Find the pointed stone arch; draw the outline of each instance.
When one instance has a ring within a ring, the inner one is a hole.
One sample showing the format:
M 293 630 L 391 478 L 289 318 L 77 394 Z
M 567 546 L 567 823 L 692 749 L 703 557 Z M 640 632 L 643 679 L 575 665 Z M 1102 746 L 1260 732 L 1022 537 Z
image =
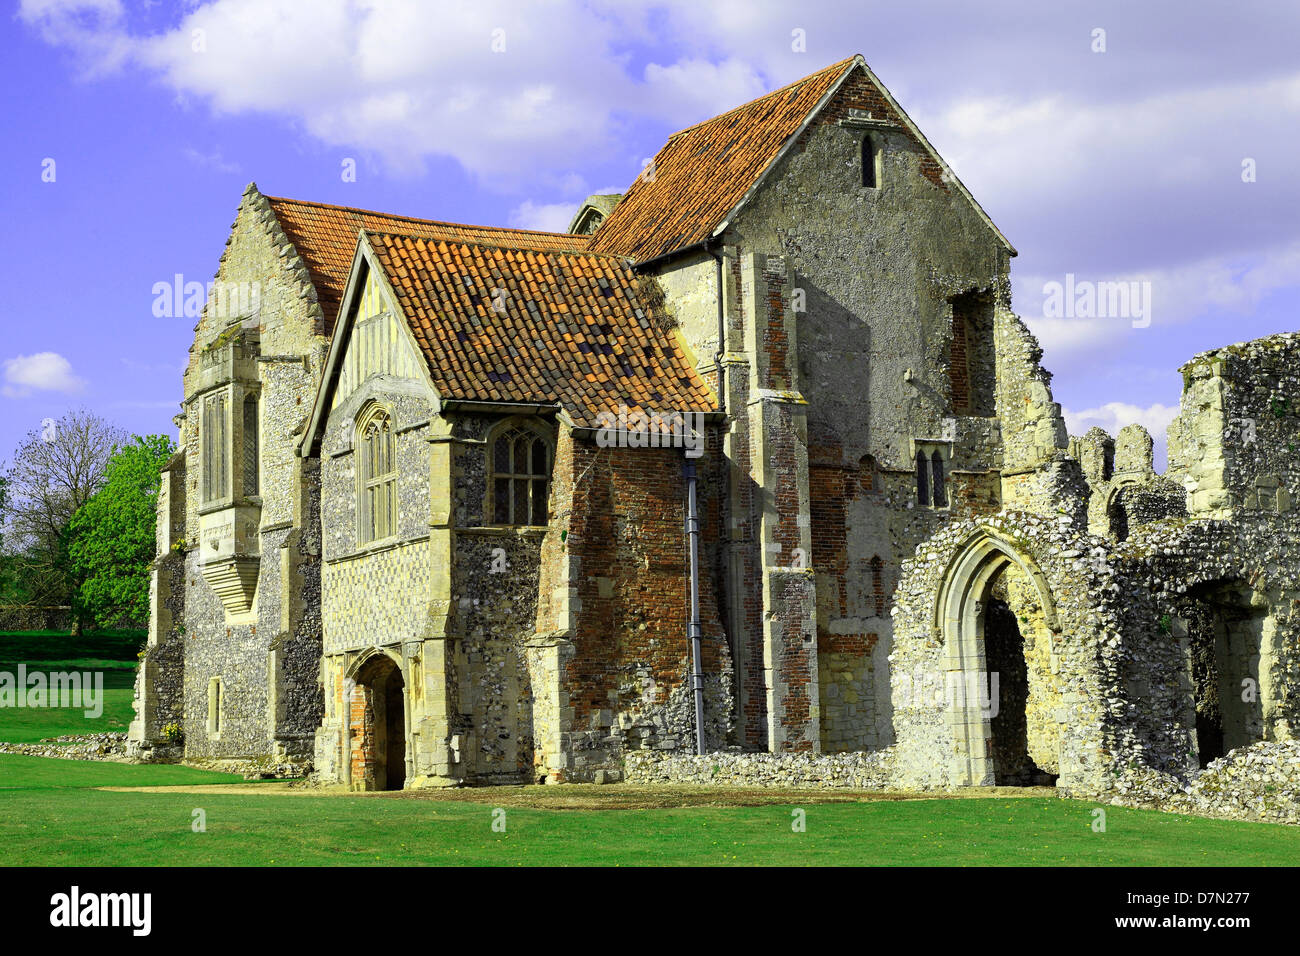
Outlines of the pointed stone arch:
M 956 549 L 942 575 L 933 617 L 933 636 L 941 645 L 945 693 L 951 695 L 946 709 L 953 745 L 953 762 L 949 769 L 950 781 L 954 786 L 992 785 L 996 782 L 993 752 L 993 721 L 998 711 L 977 690 L 973 681 L 984 681 L 991 694 L 997 692 L 987 658 L 985 629 L 989 592 L 996 580 L 1013 567 L 1035 592 L 1043 623 L 1050 632 L 1049 647 L 1061 629 L 1053 593 L 1038 563 L 1011 539 L 985 527 L 978 527 Z
M 980 527 L 969 535 L 959 547 L 945 569 L 935 611 L 936 638 L 943 640 L 946 622 L 962 620 L 964 594 L 970 594 L 968 585 L 978 581 L 986 584 L 1010 563 L 1015 565 L 1034 585 L 1042 601 L 1043 611 L 1048 627 L 1059 633 L 1060 624 L 1055 601 L 1045 576 L 1034 559 L 1011 539 L 987 527 Z
M 401 669 L 403 664 L 402 656 L 393 649 L 373 647 L 360 652 L 349 664 L 345 670 L 344 675 L 345 679 L 358 683 L 365 683 L 370 676 L 377 670 L 385 668 L 390 663 Z

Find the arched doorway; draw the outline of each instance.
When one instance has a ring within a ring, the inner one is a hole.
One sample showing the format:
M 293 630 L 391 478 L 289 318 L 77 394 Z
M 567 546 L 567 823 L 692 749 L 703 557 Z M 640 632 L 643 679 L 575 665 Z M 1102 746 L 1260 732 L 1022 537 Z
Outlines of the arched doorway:
M 945 645 L 947 711 L 955 748 L 950 777 L 955 786 L 1054 784 L 1060 771 L 1060 726 L 1055 716 L 1060 706 L 1060 690 L 1056 683 L 1055 636 L 1059 630 L 1053 598 L 1039 569 L 1008 542 L 982 531 L 959 549 L 943 579 L 936 611 L 936 627 Z
M 401 669 L 396 660 L 386 653 L 375 653 L 364 660 L 354 673 L 349 717 L 351 744 L 350 781 L 353 790 L 399 790 L 404 787 L 406 775 L 406 721 L 403 679 Z

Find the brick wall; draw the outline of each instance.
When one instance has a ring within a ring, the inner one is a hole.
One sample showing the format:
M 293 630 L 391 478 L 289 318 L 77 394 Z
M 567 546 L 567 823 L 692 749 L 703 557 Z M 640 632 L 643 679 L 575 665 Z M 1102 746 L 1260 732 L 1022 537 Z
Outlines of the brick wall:
M 955 307 L 953 314 L 949 373 L 954 415 L 963 415 L 970 414 L 971 403 L 970 380 L 967 349 L 967 337 L 969 329 L 969 320 L 963 311 Z
M 693 697 L 690 683 L 689 582 L 682 452 L 672 449 L 598 447 L 594 442 L 565 435 L 557 445 L 553 525 L 542 546 L 538 607 L 538 634 L 563 633 L 573 646 L 560 674 L 562 697 L 567 700 L 569 736 L 574 753 L 568 780 L 603 767 L 614 767 L 624 747 L 692 748 L 694 743 Z M 716 583 L 709 569 L 716 568 L 721 514 L 715 495 L 714 463 L 720 460 L 717 434 L 712 434 L 698 465 L 702 541 L 700 596 L 706 700 L 706 735 L 714 748 L 725 743 L 732 722 L 731 657 L 718 608 Z

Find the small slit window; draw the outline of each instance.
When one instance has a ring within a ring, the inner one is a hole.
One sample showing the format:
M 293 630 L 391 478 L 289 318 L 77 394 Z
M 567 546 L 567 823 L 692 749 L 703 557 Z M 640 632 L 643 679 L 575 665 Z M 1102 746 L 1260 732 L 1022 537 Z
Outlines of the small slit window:
M 945 486 L 944 461 L 939 451 L 935 450 L 931 455 L 931 487 L 934 507 L 945 507 L 948 505 Z
M 869 562 L 871 574 L 876 617 L 885 616 L 887 596 L 884 581 L 884 563 L 879 555 L 874 555 Z
M 878 188 L 880 176 L 880 152 L 877 142 L 869 135 L 865 135 L 861 143 L 861 169 L 862 185 L 867 188 Z
M 867 493 L 875 493 L 881 490 L 877 483 L 879 479 L 877 475 L 878 468 L 876 460 L 873 456 L 868 454 L 860 458 L 858 468 L 858 481 L 861 491 Z
M 944 448 L 931 445 L 918 447 L 915 456 L 917 491 L 917 500 L 920 507 L 935 508 L 947 508 L 949 504 L 949 496 L 947 486 L 946 452 Z
M 221 678 L 215 677 L 210 679 L 208 691 L 208 702 L 207 731 L 210 736 L 220 735 L 221 727 L 222 698 L 223 692 Z
M 507 429 L 494 437 L 490 445 L 490 467 L 491 473 L 489 510 L 492 524 L 503 526 L 544 526 L 547 522 L 547 507 L 551 466 L 551 447 L 546 438 L 530 428 L 520 426 Z

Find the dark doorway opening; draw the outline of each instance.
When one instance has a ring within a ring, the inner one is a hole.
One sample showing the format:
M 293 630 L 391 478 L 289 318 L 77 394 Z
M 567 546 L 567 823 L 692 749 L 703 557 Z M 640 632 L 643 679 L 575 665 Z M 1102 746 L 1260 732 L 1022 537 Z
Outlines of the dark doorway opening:
M 1267 607 L 1253 600 L 1253 591 L 1245 585 L 1221 582 L 1202 586 L 1192 591 L 1178 612 L 1186 626 L 1195 711 L 1195 726 L 1199 763 L 1202 768 L 1230 751 L 1264 739 L 1263 698 L 1260 677 Z
M 986 605 L 984 627 L 985 654 L 990 694 L 994 691 L 993 680 L 996 675 L 996 712 L 990 716 L 991 753 L 995 784 L 1001 786 L 1055 786 L 1057 777 L 1039 768 L 1029 753 L 1027 710 L 1029 695 L 1029 677 L 1023 638 L 1015 614 L 1004 600 L 992 597 Z
M 401 790 L 405 781 L 405 720 L 403 683 L 400 671 L 395 666 L 384 683 L 384 716 L 386 727 L 386 752 L 384 760 L 384 781 L 381 788 L 388 790 Z
M 404 684 L 400 667 L 386 655 L 376 655 L 358 672 L 353 697 L 352 721 L 353 749 L 351 778 L 353 788 L 367 790 L 399 790 L 404 787 L 406 775 L 406 758 Z

